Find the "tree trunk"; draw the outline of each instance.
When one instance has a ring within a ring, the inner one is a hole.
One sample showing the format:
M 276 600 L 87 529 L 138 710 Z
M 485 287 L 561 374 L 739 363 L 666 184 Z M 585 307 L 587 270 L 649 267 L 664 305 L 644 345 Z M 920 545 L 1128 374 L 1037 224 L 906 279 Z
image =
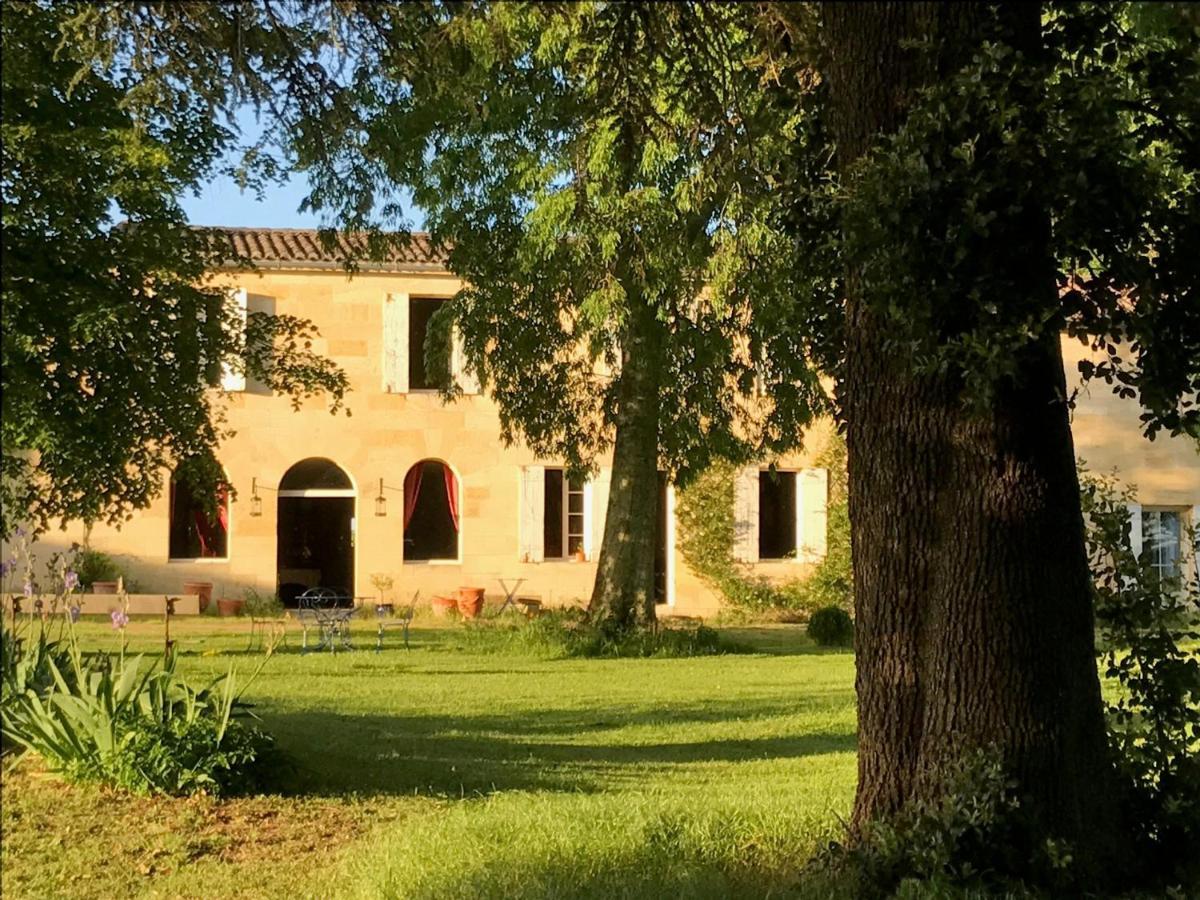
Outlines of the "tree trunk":
M 657 491 L 659 394 L 662 365 L 660 326 L 649 307 L 634 305 L 623 349 L 610 490 L 597 574 L 589 607 L 593 617 L 624 627 L 652 624 L 655 619 L 654 571 Z
M 889 348 L 887 328 L 856 294 L 856 272 L 847 271 L 846 368 L 838 392 L 846 420 L 856 617 L 859 779 L 853 817 L 854 832 L 917 801 L 937 797 L 947 768 L 972 748 L 994 747 L 1019 782 L 1031 845 L 1048 837 L 1067 840 L 1085 878 L 1113 859 L 1118 850 L 1115 779 L 1106 740 L 1095 657 L 1089 577 L 1060 346 L 1055 338 L 1026 347 L 1018 382 L 998 384 L 995 399 L 984 412 L 968 412 L 959 377 L 915 377 L 903 349 Z M 957 67 L 997 23 L 988 5 L 920 3 L 828 4 L 823 9 L 838 163 L 843 173 L 881 136 L 901 126 L 914 89 Z M 1049 215 L 1026 206 L 984 251 L 1008 271 L 1023 272 L 1031 292 L 1056 291 L 1048 244 Z M 1038 7 L 1002 10 L 1019 38 L 1039 42 Z M 933 38 L 932 60 L 900 45 L 910 38 Z

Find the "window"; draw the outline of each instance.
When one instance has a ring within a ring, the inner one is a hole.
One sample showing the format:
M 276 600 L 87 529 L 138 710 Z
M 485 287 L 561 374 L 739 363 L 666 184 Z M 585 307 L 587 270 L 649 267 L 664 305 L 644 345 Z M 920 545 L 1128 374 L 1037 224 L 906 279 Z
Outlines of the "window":
M 437 460 L 423 460 L 410 468 L 404 479 L 404 560 L 409 561 L 457 560 L 459 556 L 460 513 L 458 480 L 448 465 Z
M 1141 517 L 1142 527 L 1142 550 L 1144 558 L 1148 557 L 1150 565 L 1160 580 L 1175 580 L 1181 576 L 1181 512 L 1178 510 L 1143 508 Z
M 441 299 L 419 298 L 412 298 L 410 302 L 408 344 L 408 382 L 409 390 L 433 390 L 439 386 L 427 376 L 426 365 L 425 342 L 429 327 L 430 319 L 445 301 Z
M 544 473 L 544 513 L 543 518 L 545 558 L 570 558 L 585 547 L 585 493 L 583 481 L 567 479 L 565 469 L 547 468 Z
M 187 483 L 176 476 L 172 476 L 169 493 L 169 559 L 225 559 L 228 555 L 228 495 L 222 487 L 213 508 L 206 508 L 199 495 Z
M 768 560 L 794 558 L 797 550 L 796 473 L 762 470 L 758 480 L 759 506 L 758 551 L 759 559 Z

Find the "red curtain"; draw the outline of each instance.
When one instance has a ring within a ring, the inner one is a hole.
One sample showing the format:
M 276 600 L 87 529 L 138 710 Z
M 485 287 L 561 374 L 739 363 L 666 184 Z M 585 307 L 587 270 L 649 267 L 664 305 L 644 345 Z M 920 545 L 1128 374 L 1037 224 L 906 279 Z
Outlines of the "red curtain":
M 200 558 L 217 557 L 224 542 L 220 539 L 228 533 L 228 497 L 226 489 L 222 487 L 217 492 L 217 511 L 216 522 L 208 518 L 203 509 L 197 504 L 193 512 L 200 548 Z
M 448 465 L 442 465 L 445 486 L 451 519 L 456 533 L 459 531 L 459 514 L 456 478 Z
M 417 463 L 407 473 L 404 480 L 404 526 L 406 530 L 410 523 L 416 507 L 422 481 L 424 463 Z

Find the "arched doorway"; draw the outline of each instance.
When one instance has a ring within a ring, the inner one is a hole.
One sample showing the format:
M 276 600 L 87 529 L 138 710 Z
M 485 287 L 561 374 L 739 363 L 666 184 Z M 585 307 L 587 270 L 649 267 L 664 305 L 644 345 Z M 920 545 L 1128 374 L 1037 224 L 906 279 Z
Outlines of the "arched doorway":
M 319 587 L 335 590 L 343 596 L 345 605 L 352 605 L 354 593 L 355 488 L 347 473 L 329 459 L 314 457 L 297 462 L 284 475 L 279 484 L 277 514 L 277 573 L 279 597 L 286 606 L 294 607 L 298 596 L 308 588 Z

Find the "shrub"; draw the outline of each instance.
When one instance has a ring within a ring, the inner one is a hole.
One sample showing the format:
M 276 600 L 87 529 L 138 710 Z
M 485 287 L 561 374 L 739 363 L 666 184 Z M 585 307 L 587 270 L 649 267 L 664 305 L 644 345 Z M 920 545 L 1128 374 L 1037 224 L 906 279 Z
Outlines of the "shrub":
M 1015 781 L 1007 776 L 997 752 L 983 749 L 967 754 L 945 772 L 942 787 L 930 799 L 913 802 L 890 820 L 871 822 L 850 849 L 834 842 L 816 862 L 816 867 L 850 875 L 856 897 L 889 897 L 1032 896 L 1025 887 L 1028 879 L 1048 884 L 1060 882 L 1060 871 L 1068 860 L 1058 845 L 1049 842 L 1040 847 L 1026 846 L 1022 824 L 1022 808 Z
M 724 638 L 715 630 L 704 626 L 692 629 L 615 629 L 588 623 L 580 610 L 548 610 L 532 620 L 495 622 L 486 620 L 466 622 L 456 641 L 457 647 L 472 652 L 542 656 L 546 658 L 678 658 L 741 652 L 743 648 Z
M 248 789 L 261 783 L 273 754 L 273 740 L 260 730 L 235 718 L 248 711 L 235 693 L 232 669 L 202 688 L 194 688 L 175 672 L 173 657 L 161 669 L 152 664 L 143 671 L 142 657 L 114 661 L 106 655 L 85 661 L 72 644 L 67 667 L 50 655 L 46 662 L 54 684 L 46 691 L 29 682 L 7 695 L 0 720 L 4 738 L 44 758 L 48 765 L 69 780 L 97 782 L 139 793 L 181 795 L 202 791 L 219 794 Z
M 1128 791 L 1127 803 L 1139 846 L 1135 855 L 1148 875 L 1195 883 L 1200 879 L 1200 864 L 1193 849 L 1200 845 L 1200 650 L 1186 646 L 1200 638 L 1200 586 L 1192 574 L 1177 582 L 1161 580 L 1150 564 L 1150 553 L 1135 557 L 1128 538 L 1131 526 L 1128 505 L 1134 498 L 1133 488 L 1122 487 L 1115 478 L 1082 475 L 1081 494 L 1088 524 L 1087 537 L 1099 634 L 1098 653 L 1106 674 L 1120 685 L 1108 707 L 1108 734 Z
M 853 643 L 854 633 L 854 624 L 848 613 L 839 606 L 828 606 L 816 611 L 811 617 L 807 627 L 807 633 L 819 646 L 848 646 Z
M 244 593 L 245 613 L 254 617 L 262 618 L 277 617 L 283 615 L 284 605 L 276 593 L 262 593 L 253 588 L 249 588 Z
M 87 590 L 97 581 L 116 581 L 124 576 L 124 571 L 110 556 L 102 552 L 85 547 L 77 551 L 73 564 L 73 568 L 79 579 L 80 584 Z

